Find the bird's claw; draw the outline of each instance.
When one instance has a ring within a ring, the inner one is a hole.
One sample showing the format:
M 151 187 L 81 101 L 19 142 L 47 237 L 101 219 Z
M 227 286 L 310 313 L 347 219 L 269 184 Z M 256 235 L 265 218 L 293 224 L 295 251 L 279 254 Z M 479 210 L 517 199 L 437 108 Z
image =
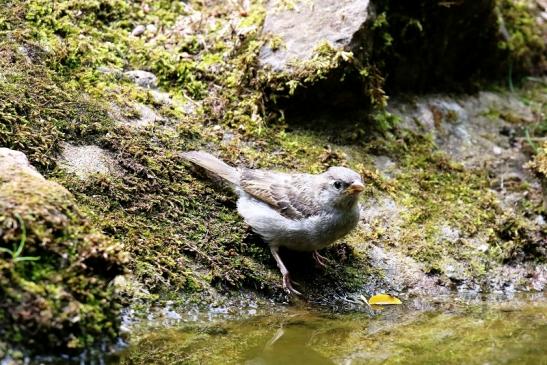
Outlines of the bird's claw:
M 285 274 L 284 276 L 283 274 L 283 287 L 289 294 L 293 294 L 297 295 L 302 296 L 302 293 L 293 288 L 292 284 L 299 285 L 299 284 L 295 282 L 290 279 L 289 274 Z
M 318 251 L 314 251 L 312 254 L 312 256 L 314 260 L 317 264 L 323 268 L 326 268 L 327 266 L 326 262 L 328 262 L 328 259 L 318 253 Z

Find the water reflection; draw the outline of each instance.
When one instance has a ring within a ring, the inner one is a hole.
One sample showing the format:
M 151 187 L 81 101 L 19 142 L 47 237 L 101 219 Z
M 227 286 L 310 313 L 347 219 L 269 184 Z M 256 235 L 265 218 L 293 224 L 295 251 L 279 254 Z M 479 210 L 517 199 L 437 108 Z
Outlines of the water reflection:
M 519 297 L 500 302 L 493 301 L 485 302 L 454 298 L 429 306 L 417 306 L 408 302 L 404 305 L 385 309 L 372 315 L 363 313 L 335 314 L 292 308 L 250 317 L 213 320 L 209 322 L 189 322 L 157 327 L 143 327 L 138 330 L 131 345 L 111 364 L 231 364 L 262 365 L 341 364 L 345 365 L 368 364 L 486 364 L 547 364 L 547 303 L 542 293 L 538 296 Z
M 289 326 L 285 328 L 282 327 L 278 329 L 270 340 L 266 343 L 258 354 L 254 355 L 248 354 L 245 358 L 253 357 L 244 361 L 244 365 L 272 365 L 305 364 L 330 365 L 336 364 L 331 360 L 313 348 L 312 340 L 314 336 L 314 330 L 304 326 Z

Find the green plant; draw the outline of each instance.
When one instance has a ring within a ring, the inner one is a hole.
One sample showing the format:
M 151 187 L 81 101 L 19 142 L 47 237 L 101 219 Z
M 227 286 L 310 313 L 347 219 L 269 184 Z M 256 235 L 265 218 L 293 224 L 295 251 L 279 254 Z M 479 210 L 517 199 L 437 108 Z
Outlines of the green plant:
M 24 248 L 27 236 L 26 233 L 26 227 L 21 217 L 16 213 L 15 216 L 20 224 L 21 230 L 21 237 L 18 246 L 11 250 L 7 248 L 0 247 L 0 252 L 7 253 L 11 255 L 14 262 L 29 261 L 35 261 L 40 259 L 40 257 L 32 256 L 20 256 Z

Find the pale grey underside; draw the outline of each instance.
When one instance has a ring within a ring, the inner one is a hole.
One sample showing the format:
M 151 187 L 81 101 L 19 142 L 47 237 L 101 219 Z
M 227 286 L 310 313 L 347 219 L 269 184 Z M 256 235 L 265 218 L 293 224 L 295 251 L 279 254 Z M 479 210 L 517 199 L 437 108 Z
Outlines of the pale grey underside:
M 284 216 L 267 204 L 239 189 L 240 198 L 237 203 L 238 212 L 252 228 L 259 235 L 272 246 L 282 246 L 299 251 L 312 251 L 321 249 L 330 245 L 351 231 L 359 221 L 359 206 L 356 204 L 351 211 L 342 211 L 335 209 L 328 211 L 323 211 L 315 215 L 298 219 L 291 219 Z

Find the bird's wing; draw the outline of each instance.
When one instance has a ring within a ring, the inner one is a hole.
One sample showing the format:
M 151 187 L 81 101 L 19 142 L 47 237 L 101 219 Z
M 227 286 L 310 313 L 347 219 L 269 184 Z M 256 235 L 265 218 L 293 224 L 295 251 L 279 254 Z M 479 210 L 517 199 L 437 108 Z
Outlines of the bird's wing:
M 261 170 L 243 170 L 240 179 L 240 186 L 245 192 L 262 201 L 270 205 L 280 213 L 288 218 L 295 219 L 305 218 L 319 213 L 320 207 L 315 200 L 314 176 L 305 174 L 287 174 Z

